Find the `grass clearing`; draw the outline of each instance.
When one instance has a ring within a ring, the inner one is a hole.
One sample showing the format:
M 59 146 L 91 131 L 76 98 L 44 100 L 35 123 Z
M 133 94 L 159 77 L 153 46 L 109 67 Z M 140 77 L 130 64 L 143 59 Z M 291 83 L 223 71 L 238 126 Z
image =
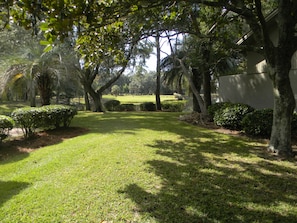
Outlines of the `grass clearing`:
M 109 100 L 113 99 L 118 100 L 123 104 L 137 104 L 135 105 L 145 102 L 156 102 L 156 96 L 154 95 L 125 95 L 115 96 L 109 95 L 105 95 L 104 94 L 103 99 L 107 99 Z M 170 101 L 176 101 L 176 97 L 175 99 L 174 95 L 160 95 L 160 98 L 161 102 Z
M 57 144 L 44 147 L 28 154 L 22 154 L 0 161 L 0 223 L 23 222 L 130 222 L 170 223 L 179 222 L 209 222 L 213 223 L 234 222 L 295 222 L 297 218 L 297 173 L 296 161 L 282 161 L 263 152 L 264 144 L 245 138 L 221 134 L 202 128 L 177 121 L 178 113 L 153 112 L 105 113 L 80 112 L 74 119 L 72 125 L 88 128 L 88 132 L 80 136 L 65 140 Z

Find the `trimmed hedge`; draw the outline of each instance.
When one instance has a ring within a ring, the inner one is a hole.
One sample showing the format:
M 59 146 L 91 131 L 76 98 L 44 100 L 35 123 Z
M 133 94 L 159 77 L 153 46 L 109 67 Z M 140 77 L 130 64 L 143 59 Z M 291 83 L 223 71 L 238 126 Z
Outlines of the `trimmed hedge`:
M 12 118 L 8 116 L 2 115 L 0 115 L 0 141 L 1 143 L 3 139 L 4 140 L 9 134 L 9 131 L 13 128 L 14 124 L 14 122 Z
M 235 103 L 233 104 L 227 105 L 226 107 L 224 106 L 215 112 L 214 117 L 213 119 L 216 125 L 232 130 L 242 130 L 242 127 L 241 122 L 245 115 L 253 111 L 255 109 L 248 105 L 239 103 Z
M 156 105 L 152 102 L 145 102 L 141 104 L 140 105 L 140 110 L 143 111 L 156 111 Z
M 208 107 L 208 113 L 211 119 L 212 121 L 216 112 L 223 108 L 225 108 L 233 104 L 230 102 L 220 102 L 218 103 L 213 104 L 209 106 Z
M 246 134 L 250 136 L 269 138 L 271 134 L 273 122 L 273 109 L 262 109 L 256 110 L 248 114 L 243 118 L 242 123 L 243 129 Z M 291 126 L 292 136 L 296 135 L 297 133 L 297 113 L 294 113 L 293 116 Z
M 136 108 L 134 104 L 121 104 L 117 107 L 118 111 L 136 111 Z
M 36 129 L 40 128 L 44 129 L 59 128 L 60 126 L 67 127 L 70 125 L 72 119 L 77 113 L 76 108 L 70 106 L 64 105 L 46 105 L 48 106 L 37 107 L 39 108 L 33 107 L 27 107 L 14 110 L 11 115 L 17 126 L 23 129 L 25 137 L 29 137 L 33 135 L 36 131 Z
M 163 111 L 172 112 L 182 112 L 185 106 L 185 103 L 170 103 L 166 102 L 168 103 L 162 103 L 162 109 Z
M 246 115 L 243 119 L 241 124 L 242 124 L 244 132 L 248 135 L 251 136 L 269 137 L 271 133 L 273 120 L 273 109 L 259 109 L 261 110 L 256 110 Z
M 109 111 L 118 111 L 119 109 L 120 101 L 116 100 L 110 100 L 104 103 L 105 108 Z
M 241 125 L 243 126 L 243 130 L 247 135 L 252 136 L 257 136 L 266 138 L 270 136 L 272 127 L 273 115 L 273 110 L 269 108 L 265 108 L 267 109 L 262 109 L 256 110 L 246 115 L 242 120 Z

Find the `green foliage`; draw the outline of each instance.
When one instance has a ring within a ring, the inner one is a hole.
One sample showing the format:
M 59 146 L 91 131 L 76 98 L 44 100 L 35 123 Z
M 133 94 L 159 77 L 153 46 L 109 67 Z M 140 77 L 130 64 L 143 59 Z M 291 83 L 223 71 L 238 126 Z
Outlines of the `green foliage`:
M 241 122 L 245 115 L 253 111 L 255 109 L 250 106 L 245 104 L 238 103 L 234 103 L 236 104 L 231 104 L 225 107 L 223 107 L 216 112 L 215 111 L 214 120 L 215 124 L 222 127 L 233 130 L 242 130 Z
M 223 108 L 225 108 L 231 105 L 233 103 L 229 102 L 221 102 L 213 104 L 208 107 L 208 113 L 211 118 L 212 120 L 216 112 Z
M 26 138 L 31 136 L 35 133 L 38 128 L 46 129 L 55 128 L 59 128 L 60 126 L 67 127 L 69 126 L 72 119 L 77 113 L 77 111 L 74 107 L 63 105 L 47 105 L 49 106 L 44 106 L 36 108 L 37 107 L 30 107 L 20 108 L 13 111 L 11 115 L 13 119 L 18 127 L 22 128 L 23 131 Z
M 178 103 L 168 102 L 164 102 L 166 103 L 162 103 L 162 109 L 163 111 L 174 112 L 182 112 L 185 107 L 185 103 Z
M 246 115 L 243 119 L 241 123 L 243 129 L 246 134 L 252 136 L 269 137 L 271 133 L 272 128 L 273 116 L 273 109 L 259 109 L 261 110 L 256 110 Z
M 121 104 L 117 107 L 118 111 L 135 111 L 136 109 L 134 104 Z
M 105 108 L 109 111 L 114 111 L 118 110 L 118 106 L 120 105 L 120 101 L 116 100 L 110 100 L 104 103 Z
M 271 134 L 273 122 L 273 109 L 268 108 L 266 109 L 262 109 L 256 110 L 246 115 L 243 119 L 241 123 L 242 126 L 245 133 L 250 136 L 269 138 Z M 297 133 L 297 114 L 296 111 L 293 115 L 291 125 L 292 136 L 294 137 Z
M 8 136 L 9 132 L 13 127 L 14 126 L 14 122 L 12 118 L 8 116 L 2 115 L 0 115 L 0 142 Z
M 145 102 L 141 104 L 140 105 L 140 110 L 143 111 L 156 111 L 156 105 L 152 102 Z

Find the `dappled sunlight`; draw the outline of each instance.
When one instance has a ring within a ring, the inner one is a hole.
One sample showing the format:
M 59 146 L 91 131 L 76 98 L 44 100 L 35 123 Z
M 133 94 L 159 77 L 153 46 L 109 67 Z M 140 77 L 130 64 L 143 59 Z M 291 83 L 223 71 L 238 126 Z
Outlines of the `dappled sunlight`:
M 186 133 L 176 140 L 155 140 L 150 146 L 156 149 L 156 153 L 160 155 L 160 159 L 148 161 L 150 171 L 154 171 L 157 176 L 161 177 L 163 184 L 158 193 L 153 194 L 136 185 L 131 185 L 126 188 L 126 192 L 138 205 L 141 211 L 147 213 L 159 222 L 250 222 L 254 221 L 267 222 L 293 222 L 297 217 L 297 212 L 295 190 L 297 186 L 296 175 L 289 174 L 297 167 L 289 162 L 281 168 L 281 162 L 277 160 L 267 160 L 257 155 L 259 151 L 252 146 L 261 146 L 261 143 L 247 141 L 243 138 L 226 136 L 208 131 L 196 131 L 192 129 L 192 133 Z

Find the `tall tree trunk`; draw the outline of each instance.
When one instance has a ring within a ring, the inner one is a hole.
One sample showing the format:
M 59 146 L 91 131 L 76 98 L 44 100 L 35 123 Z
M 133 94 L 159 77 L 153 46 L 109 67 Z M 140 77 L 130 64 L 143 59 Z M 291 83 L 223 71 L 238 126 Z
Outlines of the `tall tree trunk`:
M 94 112 L 104 112 L 104 108 L 102 102 L 102 93 L 98 92 L 97 92 L 93 89 L 91 85 L 85 85 L 84 88 L 86 92 L 87 93 L 92 97 L 94 104 Z
M 193 80 L 193 72 L 185 67 L 184 62 L 182 60 L 178 59 L 179 62 L 182 69 L 183 73 L 187 79 L 189 83 L 191 89 L 197 100 L 199 104 L 200 110 L 201 108 L 201 113 L 203 117 L 203 118 L 207 118 L 208 115 L 207 110 L 205 106 L 205 104 L 202 97 L 201 96 L 199 91 L 198 91 L 196 86 Z
M 40 95 L 41 103 L 42 106 L 51 104 L 50 103 L 50 101 L 52 90 L 52 82 L 51 77 L 49 73 L 46 72 L 41 74 L 37 77 L 37 84 L 39 91 Z
M 161 106 L 160 96 L 161 82 L 160 78 L 161 74 L 160 62 L 161 58 L 160 53 L 161 55 L 160 38 L 159 33 L 158 33 L 155 39 L 156 41 L 157 58 L 156 75 L 156 90 L 155 94 L 156 98 L 156 109 L 160 111 L 162 109 Z
M 200 92 L 201 88 L 202 82 L 201 74 L 198 69 L 193 68 L 192 70 L 193 76 L 193 80 L 194 84 L 196 87 L 198 92 Z M 196 112 L 200 113 L 201 111 L 198 100 L 197 100 L 196 96 L 192 93 L 193 103 L 193 111 Z
M 91 95 L 93 99 L 94 103 L 95 110 L 93 111 L 98 112 L 104 112 L 105 109 L 104 108 L 102 101 L 102 94 L 100 93 L 95 93 L 97 94 L 93 96 Z
M 91 108 L 88 94 L 85 90 L 84 97 L 85 103 L 85 107 L 86 111 L 91 111 Z
M 205 70 L 207 71 L 203 72 L 203 89 L 204 101 L 206 109 L 210 106 L 212 102 L 211 99 L 211 75 L 209 71 L 210 70 Z
M 291 144 L 291 129 L 292 115 L 295 108 L 295 100 L 293 92 L 291 87 L 290 80 L 289 76 L 290 66 L 287 61 L 282 61 L 286 59 L 279 58 L 278 65 L 272 78 L 273 83 L 274 103 L 273 126 L 268 149 L 273 152 L 280 155 L 287 156 L 292 156 L 293 154 Z
M 211 53 L 210 50 L 212 43 L 211 38 L 209 41 L 203 44 L 202 45 L 202 52 L 204 63 L 202 67 L 203 79 L 203 89 L 204 101 L 206 109 L 211 105 L 211 75 L 209 67 L 210 59 L 211 59 L 210 57 Z

